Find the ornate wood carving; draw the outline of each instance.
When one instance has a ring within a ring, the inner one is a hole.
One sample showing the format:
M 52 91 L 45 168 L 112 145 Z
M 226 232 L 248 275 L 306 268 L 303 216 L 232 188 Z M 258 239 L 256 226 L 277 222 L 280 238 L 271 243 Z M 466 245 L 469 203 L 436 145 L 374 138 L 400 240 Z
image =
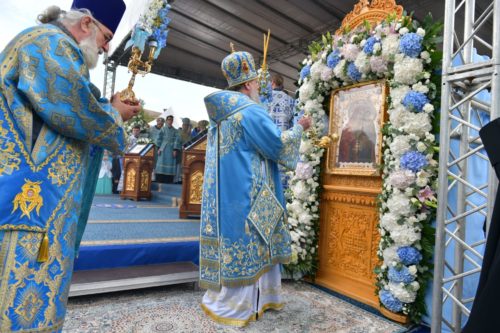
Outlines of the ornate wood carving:
M 372 263 L 373 233 L 373 226 L 377 224 L 378 216 L 377 212 L 371 209 L 367 209 L 363 208 L 355 209 L 346 205 L 336 205 L 330 217 L 330 226 L 328 236 L 328 264 L 335 270 L 341 274 L 356 280 L 368 281 L 374 278 Z
M 155 149 L 153 144 L 143 146 L 145 147 L 139 152 L 130 152 L 124 155 L 124 189 L 120 195 L 121 199 L 126 199 L 126 198 L 135 200 L 146 199 L 151 199 L 151 175 L 153 170 Z
M 130 169 L 127 170 L 126 179 L 126 185 L 125 190 L 128 191 L 134 191 L 135 189 L 135 180 L 136 174 L 135 165 L 129 165 Z
M 190 190 L 190 203 L 195 204 L 201 204 L 202 196 L 202 192 L 203 178 L 204 174 L 201 170 L 197 170 L 192 174 L 190 182 L 191 183 Z
M 141 191 L 147 191 L 149 186 L 149 182 L 150 174 L 148 171 L 149 170 L 142 170 L 141 175 Z
M 189 216 L 199 216 L 201 212 L 202 189 L 204 172 L 207 135 L 205 135 L 189 146 L 183 151 L 183 160 L 182 164 L 183 168 L 183 176 L 182 197 L 181 204 L 179 208 L 179 214 L 180 218 L 185 218 Z
M 373 25 L 380 23 L 390 15 L 396 15 L 397 17 L 401 17 L 403 13 L 403 6 L 397 5 L 395 0 L 371 0 L 371 4 L 369 0 L 360 0 L 354 7 L 354 9 L 344 17 L 340 28 L 336 31 L 335 35 L 340 35 L 361 25 L 366 21 Z

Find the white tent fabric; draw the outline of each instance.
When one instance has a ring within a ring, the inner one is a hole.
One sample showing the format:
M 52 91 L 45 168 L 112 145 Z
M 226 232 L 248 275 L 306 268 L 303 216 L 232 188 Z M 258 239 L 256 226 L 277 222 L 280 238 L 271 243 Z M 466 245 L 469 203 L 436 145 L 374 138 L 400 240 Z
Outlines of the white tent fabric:
M 124 39 L 130 32 L 134 26 L 138 21 L 140 17 L 147 9 L 150 0 L 124 0 L 126 4 L 126 10 L 120 23 L 112 40 L 108 54 L 110 56 L 113 54 L 120 44 Z

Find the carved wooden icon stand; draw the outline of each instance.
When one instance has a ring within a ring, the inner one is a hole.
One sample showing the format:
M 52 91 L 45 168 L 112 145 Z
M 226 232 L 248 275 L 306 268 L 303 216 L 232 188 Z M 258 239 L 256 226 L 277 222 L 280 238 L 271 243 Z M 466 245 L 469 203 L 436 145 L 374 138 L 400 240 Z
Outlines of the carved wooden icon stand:
M 182 165 L 183 174 L 182 195 L 182 202 L 179 208 L 179 218 L 186 218 L 189 216 L 199 216 L 201 213 L 201 209 L 202 189 L 204 173 L 206 148 L 207 142 L 207 135 L 205 135 L 183 150 Z
M 387 311 L 380 306 L 375 284 L 376 280 L 374 269 L 379 262 L 377 253 L 380 237 L 377 226 L 379 222 L 379 213 L 377 205 L 377 197 L 382 191 L 382 180 L 380 175 L 355 172 L 342 174 L 327 172 L 326 160 L 323 166 L 322 184 L 323 188 L 320 211 L 319 265 L 315 282 L 320 285 L 338 292 L 375 308 L 383 310 L 383 314 L 393 320 L 404 323 L 408 321 L 407 317 Z M 351 30 L 367 21 L 374 26 L 384 20 L 391 15 L 401 16 L 403 12 L 403 7 L 396 5 L 395 0 L 374 0 L 370 2 L 366 0 L 361 0 L 344 19 L 341 27 L 335 33 L 339 35 Z M 331 113 L 338 112 L 330 106 Z M 331 119 L 336 114 L 330 114 Z
M 154 166 L 154 159 L 155 149 L 153 144 L 148 144 L 144 145 L 138 144 L 125 154 L 123 166 L 124 170 L 123 190 L 120 195 L 120 199 L 131 199 L 137 201 L 141 199 L 151 200 L 151 177 Z

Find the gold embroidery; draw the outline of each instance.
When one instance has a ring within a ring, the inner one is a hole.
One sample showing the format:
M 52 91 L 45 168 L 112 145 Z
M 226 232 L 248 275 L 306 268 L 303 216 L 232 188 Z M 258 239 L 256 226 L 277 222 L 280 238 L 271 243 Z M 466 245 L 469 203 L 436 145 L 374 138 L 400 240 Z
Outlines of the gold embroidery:
M 4 174 L 10 175 L 15 170 L 19 170 L 19 166 L 21 162 L 19 157 L 19 153 L 14 151 L 15 145 L 13 142 L 9 142 L 5 139 L 7 135 L 8 131 L 2 127 L 4 121 L 0 120 L 0 176 Z
M 243 134 L 242 125 L 241 126 L 242 117 L 241 113 L 239 112 L 230 117 L 226 120 L 221 122 L 219 126 L 220 130 L 219 145 L 219 157 L 221 157 L 232 151 L 234 149 L 235 145 L 241 138 Z
M 74 148 L 67 144 L 67 149 L 60 155 L 58 157 L 56 161 L 52 162 L 51 166 L 48 170 L 48 178 L 52 180 L 52 184 L 56 184 L 59 186 L 66 184 L 74 175 L 80 161 L 80 154 L 76 152 Z
M 28 256 L 34 258 L 38 253 L 39 248 L 41 240 L 43 233 L 29 232 L 19 240 L 19 244 L 25 249 Z
M 41 190 L 40 185 L 42 181 L 35 182 L 25 179 L 25 184 L 21 188 L 21 192 L 17 194 L 13 201 L 14 208 L 11 213 L 14 213 L 19 207 L 23 213 L 20 218 L 26 216 L 31 219 L 30 213 L 36 208 L 37 215 L 39 215 L 40 208 L 43 206 L 43 199 L 40 194 Z
M 19 315 L 22 323 L 26 326 L 31 325 L 37 313 L 43 305 L 43 301 L 40 299 L 40 295 L 34 290 L 28 290 L 26 295 L 22 296 L 22 300 L 19 305 L 15 310 L 15 313 Z

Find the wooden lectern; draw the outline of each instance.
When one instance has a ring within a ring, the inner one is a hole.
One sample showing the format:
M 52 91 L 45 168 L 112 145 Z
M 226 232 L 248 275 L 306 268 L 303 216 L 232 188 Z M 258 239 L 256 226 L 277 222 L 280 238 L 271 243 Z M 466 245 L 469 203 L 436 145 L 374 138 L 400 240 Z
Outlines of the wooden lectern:
M 201 214 L 201 208 L 202 190 L 205 162 L 205 157 L 207 141 L 207 135 L 203 135 L 184 149 L 182 158 L 183 174 L 182 197 L 182 203 L 179 210 L 179 218 L 186 218 L 193 215 L 198 216 Z
M 151 178 L 154 167 L 154 160 L 155 150 L 154 146 L 151 142 L 150 144 L 138 144 L 131 148 L 128 153 L 125 154 L 123 166 L 124 174 L 123 185 L 123 189 L 120 195 L 120 199 L 132 199 L 136 201 L 143 199 L 151 200 Z

